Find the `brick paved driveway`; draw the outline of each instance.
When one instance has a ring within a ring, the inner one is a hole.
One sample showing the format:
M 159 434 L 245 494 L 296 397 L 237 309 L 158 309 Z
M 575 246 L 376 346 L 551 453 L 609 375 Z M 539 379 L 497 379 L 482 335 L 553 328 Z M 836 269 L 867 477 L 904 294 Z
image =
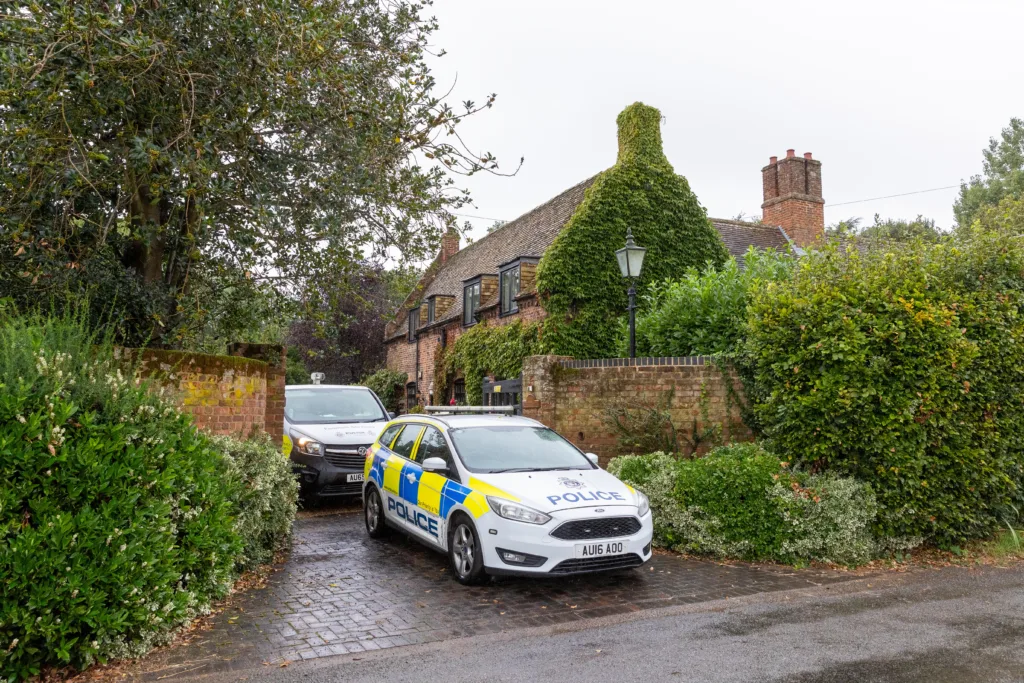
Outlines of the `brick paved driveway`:
M 840 572 L 726 565 L 685 559 L 671 554 L 658 554 L 642 569 L 615 574 L 542 580 L 502 579 L 485 586 L 466 588 L 449 578 L 446 557 L 396 535 L 382 543 L 367 538 L 359 512 L 343 511 L 297 520 L 293 550 L 284 568 L 271 577 L 268 587 L 247 593 L 214 619 L 214 627 L 189 644 L 155 655 L 145 665 L 147 679 L 189 678 L 207 671 L 248 667 L 413 644 L 528 627 L 549 625 L 662 607 L 820 585 L 852 577 Z

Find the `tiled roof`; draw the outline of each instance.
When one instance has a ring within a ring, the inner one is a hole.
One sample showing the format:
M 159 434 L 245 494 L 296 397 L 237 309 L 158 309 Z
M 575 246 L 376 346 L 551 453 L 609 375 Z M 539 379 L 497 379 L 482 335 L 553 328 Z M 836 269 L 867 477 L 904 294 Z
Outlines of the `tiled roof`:
M 750 246 L 760 249 L 773 248 L 780 251 L 788 250 L 789 241 L 781 230 L 777 227 L 759 224 L 748 223 L 724 219 L 710 218 L 711 223 L 719 233 L 730 254 L 736 258 L 740 268 L 744 265 L 743 256 Z
M 498 266 L 521 257 L 541 257 L 582 201 L 585 190 L 593 183 L 596 175 L 572 187 L 520 217 L 506 224 L 465 247 L 451 257 L 440 269 L 423 294 L 423 299 L 436 294 L 456 295 L 455 300 L 443 320 L 459 319 L 462 314 L 462 281 L 483 273 L 498 274 Z
M 498 274 L 499 266 L 522 257 L 541 257 L 583 200 L 584 193 L 598 176 L 593 176 L 563 192 L 547 202 L 468 245 L 439 266 L 423 290 L 422 301 L 433 295 L 454 295 L 455 300 L 443 318 L 436 320 L 434 325 L 461 318 L 463 281 L 483 273 Z M 750 246 L 761 249 L 769 248 L 787 250 L 790 242 L 780 228 L 725 219 L 710 218 L 711 223 L 719 233 L 730 254 L 743 266 L 743 256 Z M 398 339 L 406 334 L 405 311 L 399 311 L 397 324 L 386 340 Z M 496 303 L 496 296 L 489 301 L 481 302 L 481 308 Z

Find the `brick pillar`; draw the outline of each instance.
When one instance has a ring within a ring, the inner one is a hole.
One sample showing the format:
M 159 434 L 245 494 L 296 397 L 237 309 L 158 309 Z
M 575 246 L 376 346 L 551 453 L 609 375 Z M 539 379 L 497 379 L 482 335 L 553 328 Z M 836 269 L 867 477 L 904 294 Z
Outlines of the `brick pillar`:
M 530 356 L 524 360 L 522 373 L 523 415 L 536 420 L 554 430 L 556 417 L 556 392 L 558 379 L 559 361 L 572 359 L 567 356 Z
M 266 394 L 264 408 L 263 430 L 270 436 L 274 444 L 281 444 L 283 440 L 283 427 L 285 400 L 286 349 L 284 345 L 271 344 L 233 343 L 228 346 L 229 355 L 255 359 L 267 363 L 266 386 Z
M 444 263 L 453 256 L 460 250 L 460 236 L 458 232 L 455 228 L 449 228 L 442 237 L 440 254 L 439 254 L 441 262 Z

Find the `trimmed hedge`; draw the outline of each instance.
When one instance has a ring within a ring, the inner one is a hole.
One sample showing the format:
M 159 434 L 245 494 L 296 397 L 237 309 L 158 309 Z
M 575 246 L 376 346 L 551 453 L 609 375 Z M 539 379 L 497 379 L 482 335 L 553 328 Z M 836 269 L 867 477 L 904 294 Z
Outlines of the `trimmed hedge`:
M 638 289 L 684 273 L 689 267 L 721 266 L 729 254 L 685 178 L 676 174 L 663 152 L 660 130 L 660 111 L 637 102 L 624 109 L 617 118 L 619 151 L 616 165 L 602 173 L 586 191 L 583 201 L 538 264 L 537 289 L 548 315 L 543 324 L 542 346 L 549 352 L 581 358 L 607 358 L 615 349 L 621 320 L 627 311 L 627 289 L 617 265 L 615 251 L 624 246 L 627 227 L 631 227 L 637 243 L 648 250 Z
M 937 243 L 884 244 L 865 251 L 832 246 L 801 259 L 792 277 L 753 292 L 748 345 L 758 403 L 754 408 L 774 451 L 787 453 L 810 467 L 855 476 L 871 484 L 881 506 L 875 531 L 880 538 L 895 538 L 907 546 L 928 538 L 944 548 L 990 534 L 1018 514 L 1024 477 L 1024 244 L 1017 238 L 1024 225 L 989 228 L 980 225 Z
M 34 675 L 46 666 L 70 666 L 81 669 L 97 661 L 138 655 L 169 637 L 171 630 L 207 609 L 210 601 L 229 591 L 240 567 L 250 566 L 278 546 L 294 496 L 294 482 L 285 487 L 263 444 L 251 446 L 212 441 L 143 383 L 137 383 L 106 340 L 89 333 L 81 320 L 30 319 L 0 321 L 0 668 L 1 676 L 14 680 Z M 235 455 L 227 458 L 217 448 L 226 448 Z
M 662 453 L 640 456 L 625 456 L 611 460 L 609 471 L 649 495 L 654 516 L 656 545 L 680 551 L 749 560 L 771 560 L 800 565 L 815 561 L 852 565 L 868 562 L 877 550 L 871 532 L 876 509 L 872 488 L 853 479 L 827 475 L 812 475 L 793 471 L 789 464 L 764 451 L 758 443 L 719 447 L 703 458 L 683 461 Z

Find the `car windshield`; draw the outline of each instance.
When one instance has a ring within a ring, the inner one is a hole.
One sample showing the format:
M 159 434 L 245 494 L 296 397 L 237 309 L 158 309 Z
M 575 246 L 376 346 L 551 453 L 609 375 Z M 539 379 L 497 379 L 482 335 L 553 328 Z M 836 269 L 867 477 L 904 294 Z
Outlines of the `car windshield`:
M 522 426 L 491 426 L 469 427 L 451 430 L 450 434 L 457 451 L 467 469 L 479 473 L 583 469 L 594 469 L 593 465 L 581 452 L 552 430 L 546 428 L 520 425 Z
M 335 423 L 368 422 L 388 419 L 386 415 L 370 391 L 360 388 L 339 388 L 291 389 L 286 391 L 285 414 L 289 421 L 296 424 Z

